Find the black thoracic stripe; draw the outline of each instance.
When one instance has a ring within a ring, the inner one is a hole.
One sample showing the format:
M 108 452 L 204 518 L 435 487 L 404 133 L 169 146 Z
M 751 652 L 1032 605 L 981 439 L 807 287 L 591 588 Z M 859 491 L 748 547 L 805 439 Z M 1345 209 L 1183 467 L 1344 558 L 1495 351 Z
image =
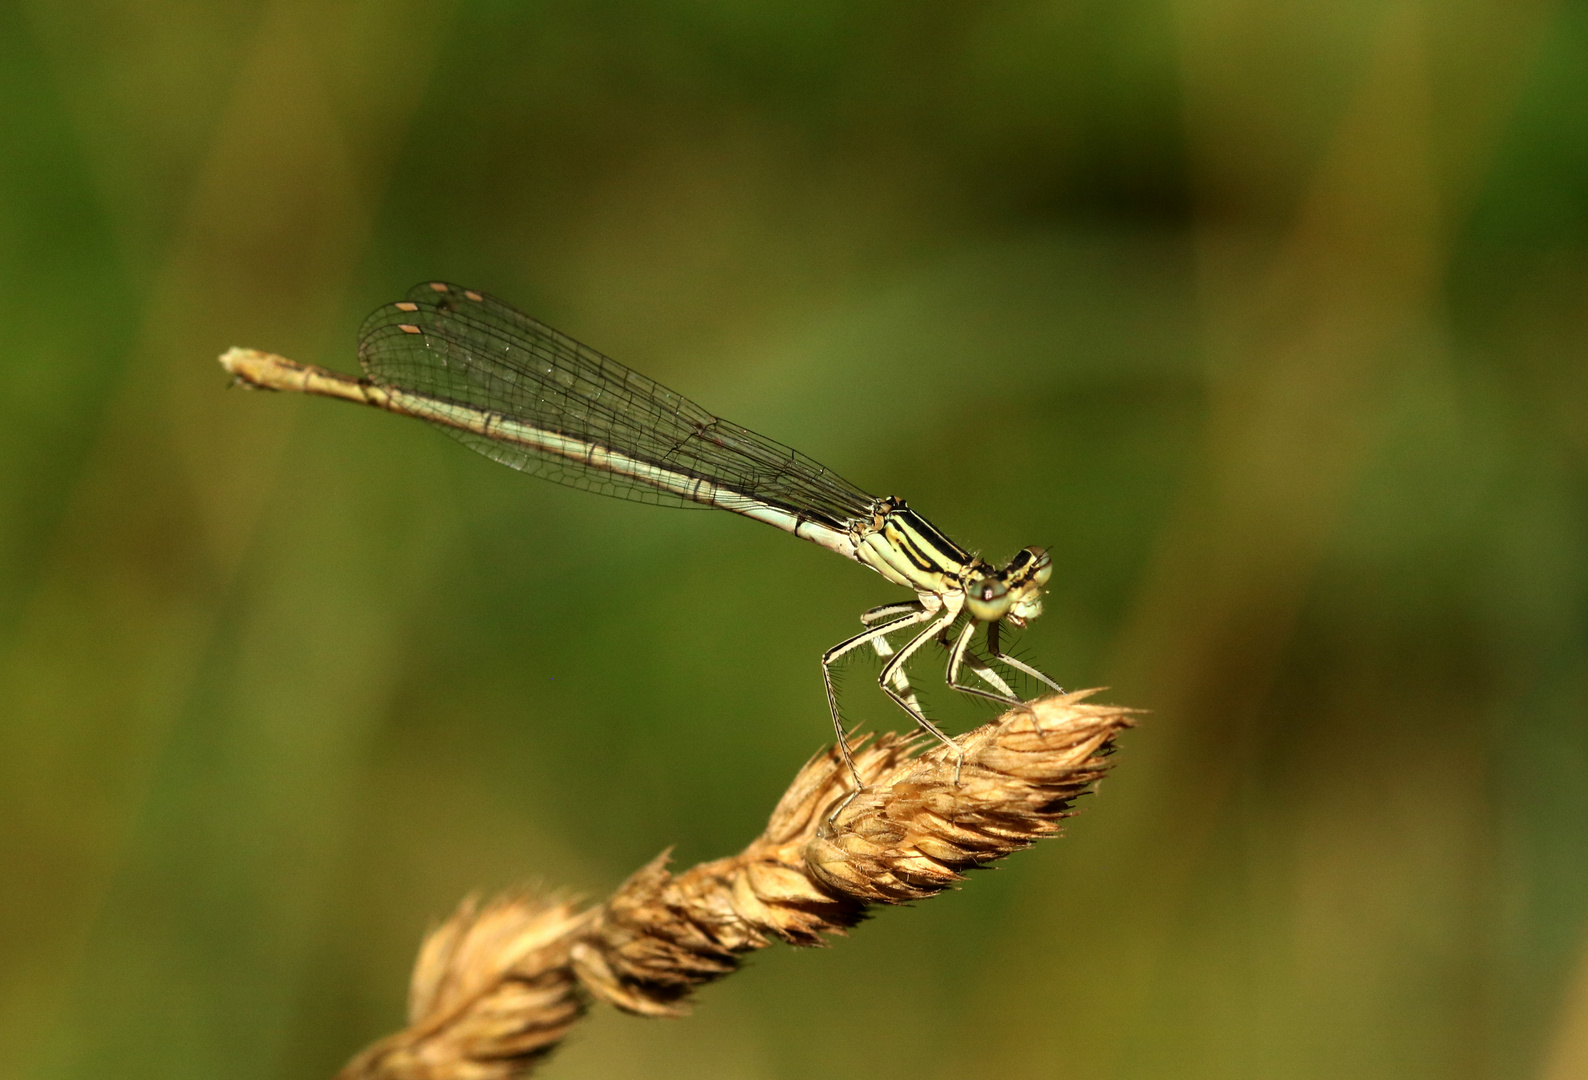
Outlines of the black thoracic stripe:
M 969 555 L 912 510 L 896 512 L 899 520 L 896 525 L 900 532 L 901 542 L 898 546 L 917 568 L 923 571 L 939 571 L 956 569 L 969 563 Z M 917 546 L 916 540 L 923 542 L 938 556 L 935 560 L 931 558 Z
M 948 560 L 962 564 L 970 560 L 969 554 L 960 548 L 929 522 L 912 511 L 906 510 L 912 528 L 931 543 L 936 550 Z

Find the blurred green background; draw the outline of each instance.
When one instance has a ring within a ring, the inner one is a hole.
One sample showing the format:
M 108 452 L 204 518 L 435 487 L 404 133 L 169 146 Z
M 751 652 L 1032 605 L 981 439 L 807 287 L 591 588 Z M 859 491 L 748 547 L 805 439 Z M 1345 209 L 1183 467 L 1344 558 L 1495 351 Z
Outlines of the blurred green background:
M 674 2 L 17 0 L 0 21 L 0 1077 L 317 1078 L 400 1021 L 407 969 L 422 930 L 469 891 L 537 881 L 598 896 L 669 844 L 684 862 L 730 853 L 754 835 L 793 770 L 829 736 L 816 657 L 897 589 L 815 547 L 729 515 L 656 510 L 525 479 L 417 424 L 328 402 L 228 391 L 214 355 L 243 344 L 350 371 L 359 318 L 426 277 L 483 287 L 728 416 L 798 447 L 873 492 L 902 494 L 952 536 L 995 557 L 1047 543 L 1057 566 L 1048 609 L 1019 645 L 1063 681 L 1151 711 L 1070 833 L 927 905 L 883 913 L 833 950 L 763 952 L 679 1023 L 595 1013 L 544 1073 L 556 1077 L 1544 1078 L 1588 1075 L 1588 10 L 1543 0 L 915 2 Z M 873 726 L 900 727 L 861 661 L 848 671 L 848 708 Z M 937 693 L 928 702 L 961 729 L 987 715 Z

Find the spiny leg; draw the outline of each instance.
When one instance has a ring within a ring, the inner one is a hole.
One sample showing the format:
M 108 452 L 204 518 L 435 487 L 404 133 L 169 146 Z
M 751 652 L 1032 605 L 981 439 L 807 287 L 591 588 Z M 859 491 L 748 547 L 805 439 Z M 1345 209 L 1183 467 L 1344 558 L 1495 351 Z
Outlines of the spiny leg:
M 939 643 L 947 650 L 952 649 L 946 681 L 953 688 L 1007 703 L 1019 703 L 1019 698 L 979 655 L 968 649 L 969 638 L 976 623 L 972 620 L 967 623 L 956 644 L 950 637 L 952 622 L 940 623 Z M 864 625 L 870 625 L 882 618 L 923 609 L 920 600 L 880 606 L 862 614 L 861 619 Z M 958 681 L 958 668 L 966 655 L 971 661 L 971 670 L 997 692 L 997 696 Z M 894 671 L 893 686 L 906 696 L 913 707 L 912 713 L 921 711 L 918 700 L 912 690 L 905 667 L 901 665 Z M 873 646 L 884 662 L 896 653 L 892 645 L 885 637 L 873 640 Z
M 862 788 L 860 775 L 850 752 L 839 709 L 832 674 L 832 664 L 850 651 L 895 631 L 928 620 L 932 615 L 917 605 L 918 609 L 890 621 L 885 621 L 841 642 L 825 652 L 822 657 L 823 678 L 840 753 L 854 780 L 855 791 L 850 798 Z
M 919 701 L 909 680 L 906 670 L 901 666 L 894 673 L 892 681 L 895 689 L 906 698 L 912 708 L 916 710 L 920 709 Z M 895 655 L 895 650 L 890 642 L 885 638 L 877 638 L 872 643 L 879 657 L 885 662 Z
M 869 626 L 883 618 L 895 617 L 907 612 L 916 612 L 924 610 L 924 606 L 918 601 L 910 601 L 880 606 L 868 611 L 861 616 L 862 623 Z M 896 671 L 893 681 L 894 687 L 907 698 L 914 710 L 920 711 L 919 702 L 910 684 L 905 668 L 901 666 Z M 872 644 L 879 657 L 885 662 L 894 655 L 895 649 L 885 636 L 873 639 Z
M 948 737 L 918 707 L 912 708 L 910 702 L 890 685 L 897 670 L 901 668 L 915 652 L 935 635 L 939 634 L 949 626 L 959 613 L 951 608 L 944 611 L 941 617 L 913 638 L 889 660 L 885 663 L 879 678 L 879 685 L 898 705 L 911 715 L 918 725 L 956 753 L 955 783 L 958 783 L 964 755 L 963 748 Z M 935 613 L 924 611 L 915 621 L 924 621 Z
M 1036 679 L 1058 693 L 1065 693 L 1064 689 L 1052 679 L 1037 669 L 1003 652 L 1000 647 L 1000 623 L 993 622 L 988 624 L 986 635 L 988 650 L 995 659 Z
M 1007 684 L 970 646 L 977 623 L 972 619 L 964 626 L 953 645 L 947 667 L 946 682 L 953 689 L 1008 705 L 1020 703 L 1020 699 Z M 971 671 L 993 688 L 991 692 L 970 684 L 959 681 L 960 666 L 969 657 Z
M 915 613 L 924 610 L 924 605 L 918 600 L 893 603 L 879 606 L 862 613 L 860 617 L 863 625 L 870 626 L 882 621 L 896 618 L 908 613 Z

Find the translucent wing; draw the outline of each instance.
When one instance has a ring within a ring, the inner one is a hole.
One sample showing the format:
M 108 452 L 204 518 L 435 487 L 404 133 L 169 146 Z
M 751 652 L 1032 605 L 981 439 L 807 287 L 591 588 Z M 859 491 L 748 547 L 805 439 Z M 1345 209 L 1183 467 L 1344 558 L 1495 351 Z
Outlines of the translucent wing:
M 541 429 L 577 438 L 835 526 L 870 513 L 872 497 L 795 450 L 713 415 L 691 401 L 562 334 L 488 294 L 437 281 L 416 286 L 403 301 L 381 307 L 367 318 L 360 331 L 359 359 L 367 377 L 382 387 L 486 411 Z M 586 490 L 659 505 L 698 506 L 677 493 L 576 460 L 543 454 L 519 442 L 498 441 L 475 432 L 441 424 L 435 425 L 482 454 L 518 470 Z

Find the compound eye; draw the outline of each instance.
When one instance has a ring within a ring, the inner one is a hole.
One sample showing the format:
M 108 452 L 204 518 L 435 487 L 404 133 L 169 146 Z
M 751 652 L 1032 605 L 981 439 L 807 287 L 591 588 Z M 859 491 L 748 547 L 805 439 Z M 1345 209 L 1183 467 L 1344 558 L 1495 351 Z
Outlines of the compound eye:
M 966 607 L 972 617 L 981 622 L 994 622 L 1004 617 L 1010 607 L 1011 599 L 1007 589 L 1001 581 L 995 578 L 983 578 L 972 582 L 966 592 Z
M 1032 574 L 1032 579 L 1040 587 L 1045 586 L 1051 577 L 1052 569 L 1051 557 L 1046 550 L 1038 547 L 1029 547 L 1024 550 L 1031 555 L 1035 562 L 1035 567 Z

